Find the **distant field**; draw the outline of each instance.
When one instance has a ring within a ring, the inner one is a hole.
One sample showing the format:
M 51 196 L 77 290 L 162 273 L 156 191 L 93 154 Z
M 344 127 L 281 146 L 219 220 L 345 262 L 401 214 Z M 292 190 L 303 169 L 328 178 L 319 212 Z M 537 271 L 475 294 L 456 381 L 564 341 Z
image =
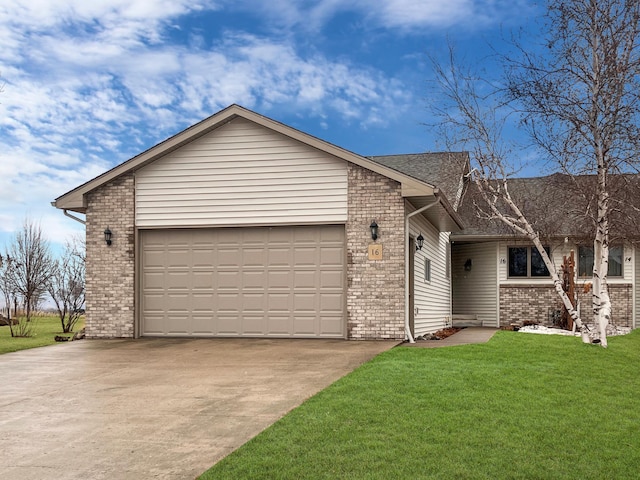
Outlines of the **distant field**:
M 12 338 L 9 326 L 0 326 L 0 354 L 49 345 L 57 343 L 53 338 L 57 335 L 71 337 L 74 333 L 66 334 L 62 334 L 62 328 L 59 317 L 52 315 L 41 315 L 34 317 L 35 327 L 35 333 L 32 337 L 22 338 Z M 84 318 L 83 316 L 76 326 L 74 332 L 79 330 L 84 327 Z

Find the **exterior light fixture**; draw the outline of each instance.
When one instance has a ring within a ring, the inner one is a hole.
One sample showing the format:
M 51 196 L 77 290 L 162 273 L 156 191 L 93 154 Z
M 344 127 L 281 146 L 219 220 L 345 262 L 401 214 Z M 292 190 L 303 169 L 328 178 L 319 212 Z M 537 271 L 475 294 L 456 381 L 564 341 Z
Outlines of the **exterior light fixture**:
M 471 271 L 472 269 L 472 258 L 471 260 L 470 258 L 466 260 L 464 264 L 464 270 L 467 271 Z
M 416 251 L 422 250 L 424 242 L 424 238 L 421 233 L 420 233 L 418 237 L 416 239 Z
M 104 237 L 105 241 L 108 246 L 111 246 L 112 242 L 111 237 L 112 239 L 112 234 L 111 230 L 107 227 L 104 231 Z
M 370 225 L 371 235 L 371 237 L 374 241 L 377 240 L 378 236 L 378 225 L 374 219 Z

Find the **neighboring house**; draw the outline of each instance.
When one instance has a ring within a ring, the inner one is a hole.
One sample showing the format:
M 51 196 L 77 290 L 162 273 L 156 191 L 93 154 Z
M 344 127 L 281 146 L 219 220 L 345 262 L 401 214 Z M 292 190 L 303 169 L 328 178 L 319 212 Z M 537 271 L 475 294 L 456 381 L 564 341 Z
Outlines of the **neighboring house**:
M 495 327 L 528 321 L 552 324 L 555 316 L 562 310 L 561 303 L 551 283 L 549 274 L 537 251 L 527 239 L 514 234 L 501 221 L 479 217 L 477 207 L 483 204 L 474 184 L 469 184 L 458 212 L 463 220 L 465 231 L 452 233 L 452 300 L 454 320 L 459 318 L 466 322 L 475 319 L 482 325 Z M 556 266 L 560 269 L 564 258 L 573 251 L 576 264 L 576 283 L 583 320 L 591 322 L 591 293 L 587 288 L 592 276 L 595 200 L 592 176 L 569 177 L 565 175 L 557 174 L 545 177 L 515 179 L 509 180 L 509 190 L 522 208 L 525 215 L 539 232 Z M 617 202 L 612 201 L 611 244 L 609 259 L 608 285 L 612 304 L 612 324 L 637 328 L 640 308 L 640 255 L 634 241 L 638 240 L 639 210 L 636 205 L 640 199 L 640 181 L 636 175 L 610 177 L 609 183 L 616 191 Z
M 451 280 L 449 232 L 460 233 L 463 224 L 454 207 L 461 198 L 464 175 L 470 170 L 467 154 L 430 154 L 365 158 L 234 104 L 54 200 L 54 207 L 86 215 L 86 330 L 89 338 L 156 336 L 199 337 L 293 337 L 403 340 L 407 335 L 423 335 L 451 323 Z M 377 239 L 370 229 L 374 223 L 378 225 Z M 416 248 L 419 239 L 425 239 L 421 249 Z

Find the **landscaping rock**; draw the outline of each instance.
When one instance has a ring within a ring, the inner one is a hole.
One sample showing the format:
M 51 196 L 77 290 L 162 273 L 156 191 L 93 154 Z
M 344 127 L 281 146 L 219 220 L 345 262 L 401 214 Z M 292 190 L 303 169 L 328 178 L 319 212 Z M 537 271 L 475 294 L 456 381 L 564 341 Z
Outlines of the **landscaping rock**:
M 0 326 L 4 326 L 15 325 L 18 323 L 16 319 L 8 319 L 5 317 L 1 315 L 0 316 Z
M 85 328 L 82 328 L 81 330 L 77 332 L 73 335 L 72 340 L 80 340 L 85 338 Z

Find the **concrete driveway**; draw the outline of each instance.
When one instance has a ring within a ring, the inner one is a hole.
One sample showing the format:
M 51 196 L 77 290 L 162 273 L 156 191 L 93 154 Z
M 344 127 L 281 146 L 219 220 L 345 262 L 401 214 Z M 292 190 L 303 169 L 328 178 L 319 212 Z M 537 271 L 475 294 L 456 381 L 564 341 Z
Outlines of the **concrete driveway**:
M 364 342 L 321 340 L 206 339 L 197 340 L 165 339 L 82 341 L 0 355 L 0 479 L 192 479 L 308 398 L 377 354 L 394 346 L 398 342 Z

